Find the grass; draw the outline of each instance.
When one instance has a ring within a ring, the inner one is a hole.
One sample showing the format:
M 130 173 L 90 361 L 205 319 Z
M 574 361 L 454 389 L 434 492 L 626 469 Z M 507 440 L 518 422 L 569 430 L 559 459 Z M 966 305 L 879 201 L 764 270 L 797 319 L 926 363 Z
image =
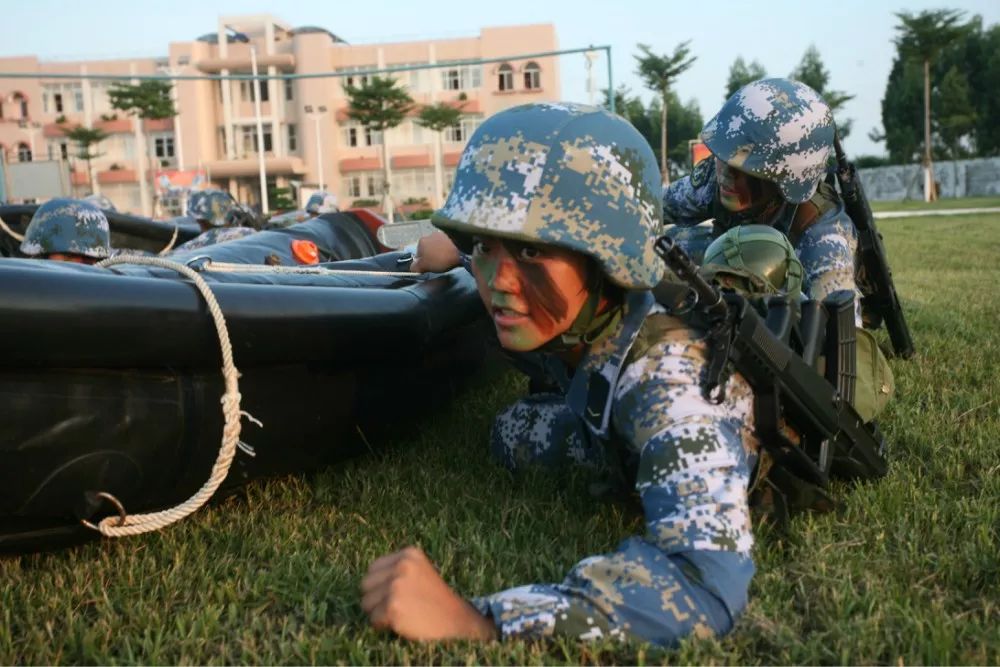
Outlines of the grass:
M 620 506 L 590 498 L 585 476 L 530 474 L 513 478 L 488 461 L 486 443 L 491 416 L 525 389 L 513 373 L 483 384 L 459 403 L 380 453 L 316 473 L 255 484 L 162 532 L 137 538 L 96 543 L 58 553 L 0 560 L 0 663 L 199 663 L 516 664 L 699 663 L 997 664 L 1000 659 L 1000 391 L 996 363 L 1000 356 L 1000 264 L 1000 216 L 971 215 L 937 221 L 932 236 L 923 220 L 898 219 L 881 224 L 919 354 L 912 362 L 893 362 L 899 392 L 881 422 L 892 446 L 890 475 L 878 482 L 839 491 L 845 506 L 836 514 L 798 516 L 785 534 L 760 526 L 755 554 L 758 567 L 747 611 L 729 637 L 686 641 L 678 650 L 664 651 L 639 644 L 497 643 L 411 644 L 370 630 L 358 605 L 358 581 L 372 558 L 409 544 L 420 544 L 461 592 L 471 595 L 529 582 L 557 580 L 581 557 L 613 548 L 619 539 L 639 529 L 639 516 Z
M 931 203 L 927 203 L 921 200 L 889 201 L 874 201 L 870 202 L 874 212 L 889 211 L 911 211 L 983 208 L 1000 207 L 1000 197 L 996 196 L 978 197 L 943 198 Z

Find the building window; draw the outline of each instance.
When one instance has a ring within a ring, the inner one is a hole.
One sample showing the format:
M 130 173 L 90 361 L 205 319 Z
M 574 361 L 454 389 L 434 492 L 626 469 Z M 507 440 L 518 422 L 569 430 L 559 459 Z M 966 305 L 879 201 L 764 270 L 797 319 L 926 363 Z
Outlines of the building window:
M 260 98 L 261 102 L 269 102 L 269 87 L 267 81 L 259 80 L 255 82 L 245 80 L 241 80 L 239 85 L 240 87 L 240 94 L 243 101 L 247 101 L 254 102 L 253 89 L 256 87 L 260 90 Z M 256 83 L 256 86 L 252 84 Z
M 509 91 L 514 89 L 513 69 L 509 64 L 503 63 L 499 69 L 499 76 L 498 85 L 500 91 Z
M 344 189 L 348 197 L 358 198 L 362 196 L 362 179 L 358 176 L 352 176 L 344 179 Z
M 441 70 L 442 82 L 442 88 L 445 90 L 464 90 L 477 88 L 481 87 L 481 83 L 482 67 L 478 65 L 471 65 L 445 69 Z
M 269 82 L 265 80 L 258 80 L 257 85 L 260 91 L 260 98 L 261 102 L 269 102 Z
M 445 128 L 445 141 L 450 142 L 465 142 L 465 136 L 461 124 L 457 124 Z
M 19 162 L 32 162 L 32 153 L 29 146 L 23 142 L 18 144 L 18 151 L 17 153 Z
M 369 174 L 366 179 L 367 187 L 367 197 L 375 197 L 383 194 L 383 189 L 384 177 L 380 174 Z
M 257 145 L 258 147 L 256 125 L 241 125 L 242 150 L 244 155 L 257 153 Z M 271 123 L 265 123 L 263 126 L 263 141 L 265 153 L 273 151 Z
M 54 104 L 56 113 L 63 113 L 64 110 L 63 105 L 63 99 L 61 93 L 55 93 L 53 96 Z
M 460 69 L 449 69 L 443 71 L 443 88 L 446 90 L 461 90 L 461 84 Z
M 293 101 L 294 97 L 294 89 L 293 80 L 289 79 L 284 79 L 284 91 L 285 101 Z
M 365 142 L 367 146 L 380 145 L 382 144 L 382 132 L 374 130 L 369 127 L 365 127 Z
M 289 152 L 297 151 L 297 126 L 294 124 L 289 124 L 286 126 L 287 136 L 287 147 Z
M 51 160 L 56 159 L 56 155 L 63 160 L 68 160 L 69 156 L 68 146 L 68 142 L 54 142 L 49 144 L 48 149 L 48 159 Z
M 454 142 L 461 143 L 467 141 L 478 127 L 481 121 L 480 117 L 468 117 L 460 119 L 462 120 L 455 125 L 447 127 L 444 131 L 445 135 L 444 140 L 448 142 Z
M 347 127 L 346 130 L 346 141 L 347 145 L 351 147 L 358 147 L 358 128 L 354 127 Z
M 172 158 L 175 156 L 174 137 L 172 136 L 161 136 L 155 138 L 155 156 L 160 159 Z
M 19 92 L 14 94 L 13 99 L 19 104 L 20 118 L 23 119 L 29 119 L 28 103 L 26 98 Z
M 524 88 L 527 90 L 535 90 L 541 88 L 540 79 L 540 67 L 534 62 L 529 62 L 524 69 Z
M 84 110 L 84 100 L 82 90 L 76 89 L 74 93 L 75 111 L 82 113 Z

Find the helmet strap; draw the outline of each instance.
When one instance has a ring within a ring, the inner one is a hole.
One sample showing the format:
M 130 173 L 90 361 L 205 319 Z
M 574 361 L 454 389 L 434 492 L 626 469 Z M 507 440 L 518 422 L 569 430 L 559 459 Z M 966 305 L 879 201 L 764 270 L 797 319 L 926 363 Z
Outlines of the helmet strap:
M 552 353 L 567 352 L 575 349 L 582 345 L 591 345 L 612 333 L 622 318 L 621 305 L 615 301 L 614 305 L 602 312 L 598 312 L 601 302 L 607 291 L 603 274 L 599 273 L 595 284 L 591 287 L 587 298 L 579 313 L 567 330 L 541 347 L 541 351 Z

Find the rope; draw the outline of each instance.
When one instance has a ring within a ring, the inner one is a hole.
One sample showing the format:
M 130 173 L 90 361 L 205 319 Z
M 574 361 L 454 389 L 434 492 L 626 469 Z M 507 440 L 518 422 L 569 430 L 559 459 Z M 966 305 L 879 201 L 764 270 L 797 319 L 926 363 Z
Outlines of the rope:
M 304 266 L 299 267 L 243 264 L 216 262 L 209 260 L 201 270 L 208 271 L 243 273 L 274 273 L 297 274 L 330 275 L 384 276 L 395 277 L 415 277 L 423 274 L 412 272 L 396 272 L 361 270 L 333 269 L 316 266 L 312 267 Z
M 19 242 L 24 240 L 24 236 L 14 231 L 3 221 L 2 217 L 0 217 L 0 228 Z
M 158 256 L 162 256 L 166 254 L 171 251 L 178 237 L 179 227 L 177 223 L 174 223 L 174 229 L 173 234 L 167 246 L 158 252 Z
M 208 501 L 226 477 L 238 446 L 241 427 L 240 416 L 245 416 L 257 424 L 261 423 L 240 409 L 240 396 L 238 384 L 239 373 L 233 362 L 231 343 L 223 314 L 208 284 L 192 269 L 172 261 L 154 257 L 122 256 L 103 260 L 96 266 L 107 267 L 118 264 L 142 264 L 175 270 L 192 280 L 204 298 L 214 321 L 219 338 L 223 361 L 222 371 L 225 382 L 225 392 L 221 399 L 225 421 L 219 453 L 208 480 L 191 498 L 176 507 L 154 513 L 127 515 L 122 511 L 120 516 L 109 516 L 96 525 L 88 521 L 83 521 L 84 525 L 98 531 L 106 537 L 116 537 L 136 535 L 160 529 L 188 516 Z

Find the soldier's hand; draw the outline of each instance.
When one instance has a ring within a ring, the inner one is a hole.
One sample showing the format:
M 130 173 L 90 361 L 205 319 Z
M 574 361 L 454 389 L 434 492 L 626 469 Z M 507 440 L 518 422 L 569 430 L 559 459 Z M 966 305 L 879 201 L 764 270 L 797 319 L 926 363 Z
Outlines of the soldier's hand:
M 442 272 L 450 270 L 460 264 L 459 250 L 445 233 L 440 231 L 436 231 L 419 239 L 413 261 L 411 265 L 411 271 L 420 273 L 427 272 Z
M 496 637 L 496 629 L 493 623 L 452 590 L 443 580 L 425 554 L 417 547 L 410 547 L 378 559 L 371 564 L 361 584 L 362 597 L 361 606 L 374 628 L 391 630 L 402 637 L 413 640 L 471 639 L 489 640 Z

